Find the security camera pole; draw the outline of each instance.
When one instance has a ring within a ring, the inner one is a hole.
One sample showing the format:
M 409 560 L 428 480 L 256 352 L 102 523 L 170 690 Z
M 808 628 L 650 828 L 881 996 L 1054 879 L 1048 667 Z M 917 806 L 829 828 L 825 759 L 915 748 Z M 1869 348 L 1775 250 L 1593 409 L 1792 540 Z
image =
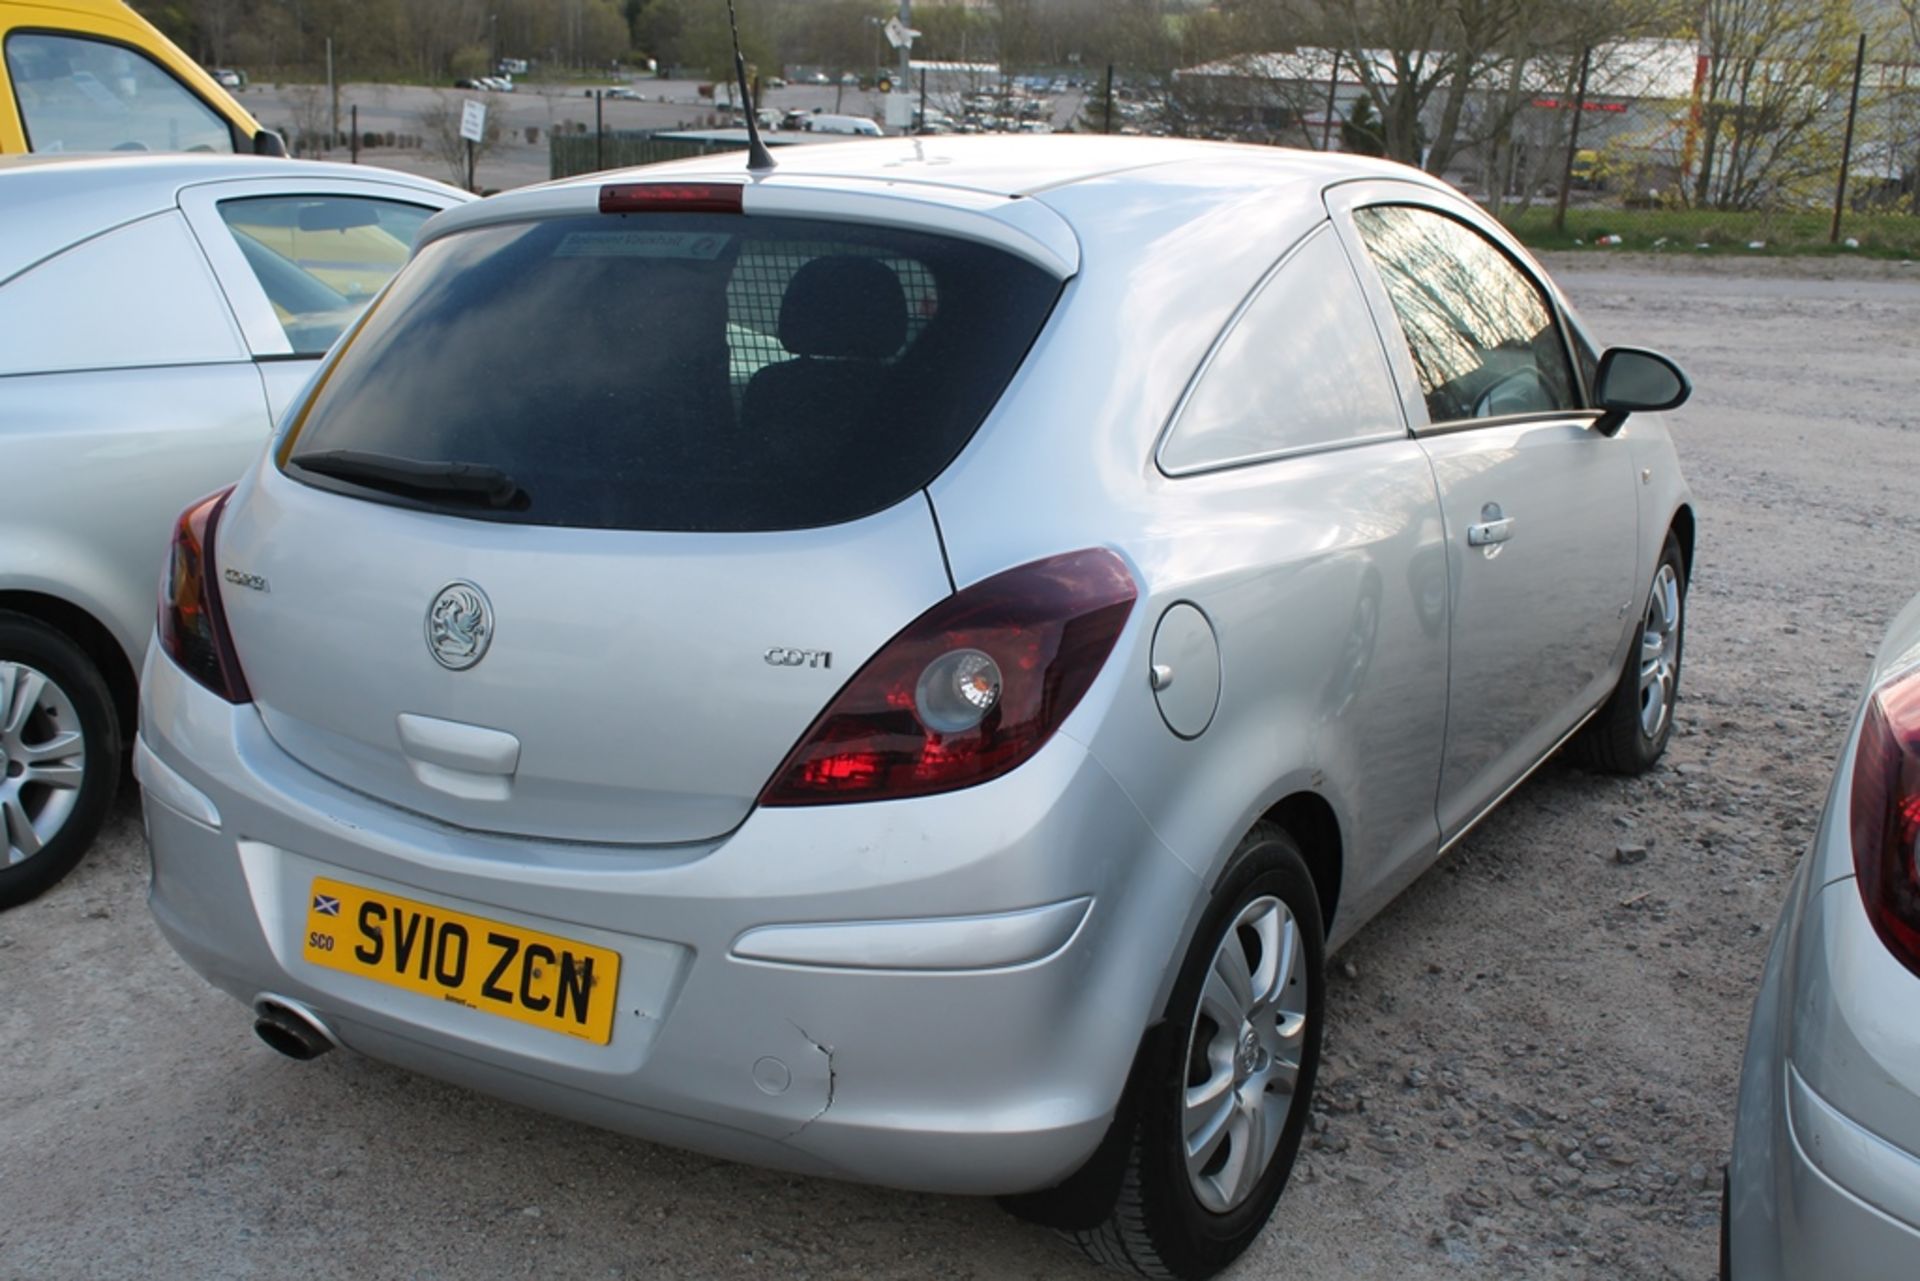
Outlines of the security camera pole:
M 911 28 L 911 0 L 901 0 L 897 17 L 889 19 L 885 24 L 883 30 L 887 40 L 898 52 L 899 66 L 886 100 L 886 122 L 888 126 L 899 128 L 902 133 L 912 132 L 911 97 L 909 91 L 911 42 L 921 33 Z
M 912 40 L 919 33 L 912 30 L 912 0 L 900 0 L 899 11 L 899 22 L 904 34 L 904 41 L 897 46 L 899 53 L 899 69 L 895 81 L 895 87 L 903 91 L 910 78 L 910 55 Z

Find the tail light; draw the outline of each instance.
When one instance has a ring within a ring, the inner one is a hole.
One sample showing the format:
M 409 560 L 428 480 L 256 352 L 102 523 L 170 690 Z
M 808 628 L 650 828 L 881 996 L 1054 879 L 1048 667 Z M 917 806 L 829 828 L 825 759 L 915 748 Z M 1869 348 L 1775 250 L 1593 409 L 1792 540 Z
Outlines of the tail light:
M 680 183 L 644 182 L 606 185 L 600 189 L 598 207 L 601 213 L 677 212 L 682 213 L 739 214 L 743 212 L 743 186 L 738 183 Z
M 218 522 L 233 488 L 229 487 L 190 506 L 176 521 L 159 607 L 158 636 L 162 650 L 190 677 L 230 703 L 241 704 L 252 699 L 233 647 L 215 577 L 215 541 Z
M 1920 836 L 1920 672 L 1889 682 L 1870 696 L 1854 759 L 1850 813 L 1852 850 L 1857 884 L 1870 920 L 1883 942 L 1907 968 L 1920 977 L 1920 867 L 1916 867 L 1916 841 Z
M 1041 560 L 986 579 L 934 606 L 885 645 L 844 687 L 777 771 L 760 799 L 764 805 L 787 806 L 893 799 L 956 790 L 1004 775 L 1037 753 L 1079 702 L 1108 658 L 1137 596 L 1133 580 L 1117 555 L 1097 548 Z

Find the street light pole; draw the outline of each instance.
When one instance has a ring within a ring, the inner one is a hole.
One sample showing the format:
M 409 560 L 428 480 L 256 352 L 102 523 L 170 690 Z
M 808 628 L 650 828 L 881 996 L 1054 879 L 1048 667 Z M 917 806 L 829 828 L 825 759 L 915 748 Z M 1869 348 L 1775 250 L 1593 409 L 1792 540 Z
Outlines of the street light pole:
M 329 36 L 325 40 L 327 92 L 329 101 L 329 118 L 330 130 L 325 150 L 329 151 L 338 143 L 339 127 L 338 96 L 334 74 L 333 39 Z
M 899 48 L 899 65 L 895 85 L 904 93 L 910 77 L 910 64 L 911 42 L 909 41 Z M 899 17 L 902 26 L 912 31 L 912 0 L 900 0 Z

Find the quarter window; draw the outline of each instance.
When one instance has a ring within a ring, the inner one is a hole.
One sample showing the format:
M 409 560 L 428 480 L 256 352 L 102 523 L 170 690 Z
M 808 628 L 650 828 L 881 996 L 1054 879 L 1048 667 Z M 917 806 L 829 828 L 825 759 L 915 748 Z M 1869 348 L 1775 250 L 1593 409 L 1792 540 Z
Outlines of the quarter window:
M 1378 206 L 1359 210 L 1353 215 L 1363 241 L 1384 282 L 1408 344 L 1432 422 L 1441 423 L 1506 415 L 1563 411 L 1577 406 L 1570 368 L 1555 316 L 1543 292 L 1512 260 L 1479 233 L 1434 211 L 1410 206 Z
M 1270 278 L 1216 350 L 1185 405 L 1160 457 L 1165 471 L 1178 474 L 1406 431 L 1380 344 L 1351 267 L 1335 236 L 1326 228 L 1310 236 Z
M 296 355 L 320 355 L 405 262 L 416 233 L 435 210 L 395 201 L 343 195 L 308 195 L 236 199 L 220 202 L 218 211 L 271 304 Z
M 5 57 L 30 149 L 37 152 L 164 151 L 234 152 L 234 137 L 228 122 L 145 54 L 107 41 L 44 33 L 16 33 L 6 39 Z

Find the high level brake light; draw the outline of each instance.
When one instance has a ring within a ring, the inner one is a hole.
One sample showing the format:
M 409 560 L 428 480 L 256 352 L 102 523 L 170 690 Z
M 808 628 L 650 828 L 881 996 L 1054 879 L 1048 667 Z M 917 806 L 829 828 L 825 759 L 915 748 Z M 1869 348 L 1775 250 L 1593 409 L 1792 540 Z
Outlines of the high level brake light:
M 731 183 L 673 183 L 649 182 L 604 185 L 600 190 L 598 208 L 602 214 L 658 212 L 738 214 L 743 212 L 743 186 Z
M 846 685 L 782 764 L 760 798 L 765 806 L 793 806 L 900 798 L 957 790 L 1003 775 L 1035 755 L 1077 705 L 1109 657 L 1137 597 L 1136 587 L 1124 564 L 1110 551 L 1091 549 L 1040 560 L 985 579 L 934 606 L 885 645 Z
M 1885 945 L 1914 974 L 1920 977 L 1920 873 L 1916 846 L 1920 839 L 1920 672 L 1913 672 L 1885 684 L 1871 695 L 1855 753 L 1850 810 L 1851 842 L 1857 885 L 1871 923 Z
M 238 704 L 251 702 L 250 692 L 233 647 L 214 573 L 215 540 L 219 519 L 233 490 L 230 486 L 188 507 L 176 521 L 166 574 L 162 581 L 158 618 L 158 638 L 162 649 L 187 675 L 228 702 Z

